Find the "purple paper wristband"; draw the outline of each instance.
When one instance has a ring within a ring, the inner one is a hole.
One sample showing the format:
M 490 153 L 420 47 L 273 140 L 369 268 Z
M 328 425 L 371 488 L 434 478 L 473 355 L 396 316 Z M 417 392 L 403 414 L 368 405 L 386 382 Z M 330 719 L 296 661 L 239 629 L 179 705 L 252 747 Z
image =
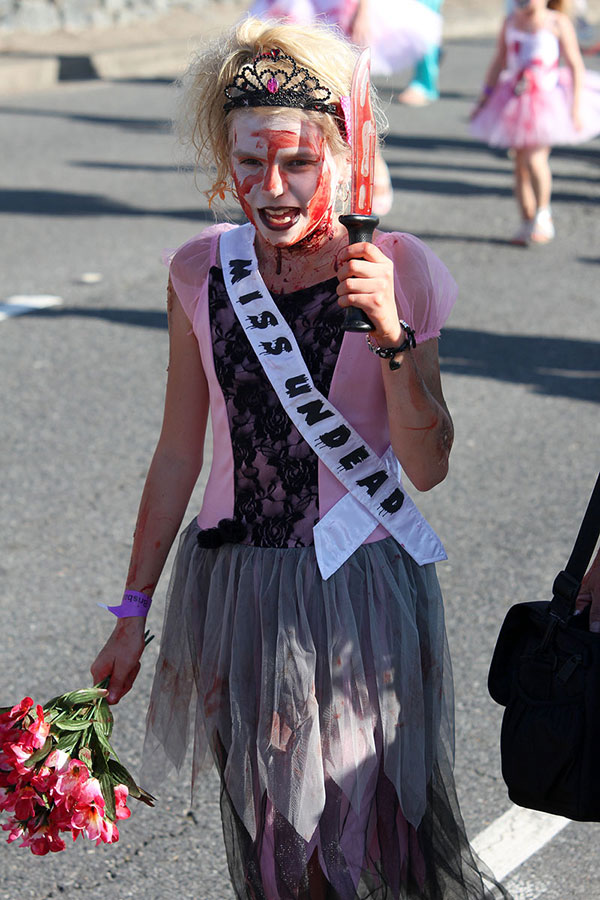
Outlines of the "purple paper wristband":
M 145 617 L 148 613 L 152 602 L 152 598 L 142 592 L 131 590 L 125 590 L 120 606 L 110 606 L 103 604 L 98 604 L 109 611 L 119 618 L 124 617 L 143 616 Z

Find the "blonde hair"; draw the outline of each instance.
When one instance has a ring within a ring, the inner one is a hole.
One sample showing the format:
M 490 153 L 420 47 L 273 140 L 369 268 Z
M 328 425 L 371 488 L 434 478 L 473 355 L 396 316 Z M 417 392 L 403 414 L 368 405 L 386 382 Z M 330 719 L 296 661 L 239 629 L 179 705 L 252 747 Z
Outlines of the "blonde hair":
M 349 96 L 353 71 L 358 51 L 342 37 L 342 33 L 323 25 L 297 26 L 274 20 L 264 21 L 249 17 L 218 39 L 207 45 L 195 55 L 181 83 L 182 90 L 177 127 L 181 143 L 192 147 L 196 169 L 206 173 L 213 179 L 211 188 L 206 192 L 211 206 L 216 197 L 224 201 L 226 192 L 231 192 L 230 145 L 230 124 L 233 116 L 243 114 L 243 109 L 227 114 L 223 107 L 226 100 L 225 89 L 244 65 L 268 50 L 277 49 L 292 57 L 331 92 L 331 103 L 338 103 L 341 96 Z M 348 153 L 348 145 L 342 136 L 336 119 L 330 114 L 307 110 L 302 112 L 320 126 L 334 156 Z M 290 113 L 288 107 L 259 107 L 262 111 L 274 116 Z M 385 126 L 385 120 L 373 92 L 373 104 L 380 130 Z

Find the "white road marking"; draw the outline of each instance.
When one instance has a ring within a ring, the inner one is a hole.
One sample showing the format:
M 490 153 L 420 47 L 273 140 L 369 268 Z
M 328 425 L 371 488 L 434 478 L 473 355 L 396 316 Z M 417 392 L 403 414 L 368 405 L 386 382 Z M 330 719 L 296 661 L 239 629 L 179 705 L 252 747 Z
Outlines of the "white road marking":
M 501 881 L 546 844 L 570 823 L 569 819 L 519 807 L 514 806 L 492 823 L 472 841 L 472 846 L 478 855 L 492 871 L 497 880 Z
M 87 284 L 96 284 L 102 281 L 103 277 L 101 273 L 93 272 L 86 272 L 81 275 L 79 279 L 80 283 Z
M 513 900 L 539 900 L 548 890 L 548 885 L 542 882 L 522 882 L 517 877 L 508 879 L 505 883 L 505 887 L 509 890 Z
M 4 302 L 0 303 L 0 321 L 16 316 L 26 314 L 33 311 L 62 305 L 63 301 L 61 297 L 52 295 L 15 295 L 10 297 Z

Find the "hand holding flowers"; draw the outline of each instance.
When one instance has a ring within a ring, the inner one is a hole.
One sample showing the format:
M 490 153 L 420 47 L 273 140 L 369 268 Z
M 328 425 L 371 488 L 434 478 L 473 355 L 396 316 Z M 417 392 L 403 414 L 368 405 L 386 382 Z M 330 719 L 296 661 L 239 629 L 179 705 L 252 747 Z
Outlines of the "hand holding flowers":
M 130 817 L 127 801 L 128 795 L 153 807 L 155 798 L 138 786 L 128 771 L 120 762 L 110 743 L 114 719 L 106 699 L 107 680 L 93 687 L 64 694 L 43 705 L 35 705 L 29 696 L 13 707 L 0 709 L 0 815 L 7 812 L 8 818 L 1 828 L 8 832 L 8 843 L 21 839 L 20 847 L 29 847 L 36 856 L 65 850 L 64 833 L 71 833 L 74 840 L 81 834 L 97 843 L 112 843 L 120 839 L 116 821 Z

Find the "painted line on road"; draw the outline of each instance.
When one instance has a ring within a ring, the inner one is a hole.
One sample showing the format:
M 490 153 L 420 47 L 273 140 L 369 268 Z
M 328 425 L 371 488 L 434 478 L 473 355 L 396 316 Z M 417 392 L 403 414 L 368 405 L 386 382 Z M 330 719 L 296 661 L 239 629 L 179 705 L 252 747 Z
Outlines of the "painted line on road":
M 23 315 L 38 310 L 62 305 L 63 301 L 61 297 L 53 295 L 15 295 L 10 297 L 5 301 L 0 304 L 0 322 L 15 316 Z
M 498 881 L 502 881 L 553 838 L 570 823 L 569 819 L 515 806 L 513 806 L 477 836 L 472 842 L 473 849 L 491 870 Z
M 541 881 L 529 882 L 524 882 L 516 877 L 507 879 L 504 885 L 509 891 L 513 900 L 538 900 L 549 890 L 548 885 Z

